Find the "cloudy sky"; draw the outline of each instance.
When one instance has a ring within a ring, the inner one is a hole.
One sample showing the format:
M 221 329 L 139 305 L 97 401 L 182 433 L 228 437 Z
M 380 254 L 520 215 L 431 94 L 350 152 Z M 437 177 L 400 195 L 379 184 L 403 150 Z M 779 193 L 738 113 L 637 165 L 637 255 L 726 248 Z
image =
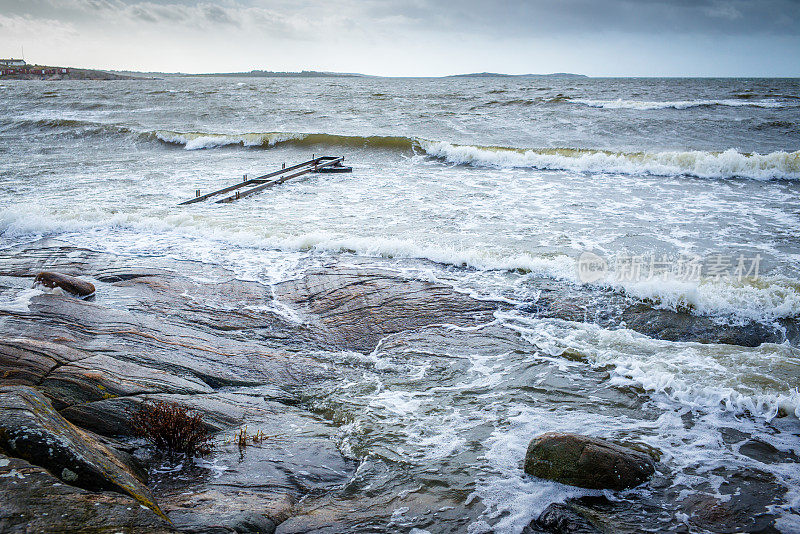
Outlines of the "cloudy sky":
M 465 0 L 458 2 L 427 0 L 219 0 L 215 2 L 112 0 L 0 0 L 0 57 L 19 56 L 21 45 L 29 62 L 97 68 L 197 72 L 312 69 L 386 75 L 438 75 L 482 71 L 518 73 L 574 72 L 603 76 L 800 76 L 800 0 Z

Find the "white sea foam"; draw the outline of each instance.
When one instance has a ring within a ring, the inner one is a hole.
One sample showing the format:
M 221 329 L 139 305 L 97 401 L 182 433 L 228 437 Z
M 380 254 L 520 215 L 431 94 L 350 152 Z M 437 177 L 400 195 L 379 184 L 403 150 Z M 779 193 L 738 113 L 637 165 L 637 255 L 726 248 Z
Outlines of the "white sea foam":
M 669 472 L 669 481 L 673 488 L 679 489 L 677 503 L 693 493 L 685 489 L 705 485 L 704 492 L 722 501 L 730 499 L 730 494 L 720 490 L 726 479 L 708 474 L 718 469 L 733 470 L 751 465 L 752 460 L 734 448 L 726 447 L 718 429 L 732 427 L 763 437 L 781 450 L 792 450 L 794 438 L 790 433 L 774 435 L 774 431 L 764 432 L 765 421 L 753 421 L 747 418 L 732 418 L 723 414 L 697 414 L 689 426 L 681 416 L 683 411 L 665 406 L 662 414 L 654 420 L 636 420 L 621 416 L 605 416 L 601 409 L 596 413 L 573 410 L 556 410 L 546 404 L 535 406 L 520 403 L 509 407 L 511 414 L 507 424 L 497 427 L 485 444 L 489 448 L 484 458 L 500 474 L 477 481 L 475 491 L 487 508 L 481 517 L 495 522 L 493 532 L 518 533 L 549 504 L 577 496 L 601 492 L 565 486 L 525 475 L 520 465 L 530 439 L 545 432 L 580 432 L 599 437 L 643 443 L 661 452 L 660 464 Z M 791 464 L 774 464 L 760 463 L 759 468 L 770 472 L 789 489 L 797 487 L 798 477 Z M 790 525 L 798 521 L 791 511 L 791 501 L 787 504 L 774 507 L 784 514 L 783 524 Z
M 521 148 L 469 145 L 463 145 L 414 137 L 369 137 L 283 132 L 228 134 L 160 130 L 141 133 L 167 143 L 183 146 L 188 151 L 235 145 L 246 147 L 270 147 L 291 141 L 348 146 L 368 146 L 399 149 L 418 147 L 427 155 L 453 163 L 485 167 L 508 168 L 529 168 L 587 173 L 606 173 L 665 176 L 692 176 L 704 178 L 747 178 L 761 180 L 783 179 L 800 180 L 800 151 L 789 152 L 779 151 L 766 154 L 740 152 L 733 148 L 720 152 L 699 151 L 619 152 L 589 149 L 557 148 Z
M 29 311 L 30 304 L 33 298 L 44 293 L 41 288 L 34 288 L 32 289 L 26 289 L 22 290 L 18 293 L 13 295 L 11 299 L 7 301 L 0 299 L 0 309 L 5 311 L 18 312 L 24 313 Z
M 779 319 L 800 318 L 800 291 L 793 281 L 777 277 L 762 277 L 757 283 L 745 278 L 741 282 L 704 279 L 697 281 L 671 280 L 656 280 L 622 283 L 610 280 L 602 286 L 613 288 L 633 297 L 654 302 L 656 307 L 673 310 L 687 310 L 698 315 L 714 316 L 718 315 L 734 317 L 743 320 L 769 322 Z
M 268 147 L 293 139 L 302 139 L 305 134 L 297 133 L 256 133 L 234 134 L 199 133 L 187 133 L 162 130 L 154 132 L 156 138 L 166 143 L 179 145 L 183 145 L 186 150 L 195 150 L 234 145 L 239 145 L 247 147 L 261 146 Z
M 452 163 L 501 168 L 532 168 L 595 173 L 644 174 L 663 176 L 674 176 L 685 175 L 706 178 L 728 178 L 741 177 L 761 180 L 780 179 L 800 179 L 800 151 L 790 152 L 775 152 L 767 154 L 745 154 L 732 149 L 719 153 L 700 151 L 673 151 L 649 153 L 618 153 L 594 150 L 560 149 L 514 149 L 499 147 L 483 147 L 468 145 L 457 145 L 446 142 L 419 140 L 420 145 L 427 154 Z
M 644 111 L 648 110 L 671 109 L 687 109 L 697 107 L 717 106 L 775 108 L 796 107 L 796 104 L 790 104 L 772 99 L 751 100 L 737 99 L 694 100 L 676 101 L 649 101 L 627 100 L 622 99 L 612 100 L 573 99 L 569 101 L 591 107 L 609 109 L 628 109 Z
M 581 285 L 577 273 L 575 259 L 567 255 L 538 256 L 530 253 L 508 254 L 487 249 L 425 245 L 406 239 L 379 237 L 343 236 L 327 232 L 313 232 L 291 236 L 269 236 L 254 230 L 231 230 L 223 221 L 218 224 L 208 219 L 198 220 L 185 212 L 162 217 L 148 217 L 133 213 L 106 216 L 100 212 L 94 219 L 83 214 L 70 217 L 57 217 L 42 209 L 31 206 L 21 205 L 0 210 L 0 236 L 16 242 L 61 234 L 94 244 L 100 234 L 106 243 L 116 233 L 134 232 L 137 236 L 150 234 L 146 253 L 157 251 L 160 243 L 172 253 L 184 246 L 186 257 L 194 259 L 207 257 L 209 261 L 220 261 L 220 243 L 231 248 L 226 252 L 232 264 L 247 271 L 239 274 L 251 278 L 267 266 L 264 250 L 275 250 L 284 253 L 298 252 L 347 253 L 370 257 L 419 259 L 485 271 L 518 271 L 536 277 L 546 277 Z M 639 299 L 646 299 L 665 309 L 690 311 L 694 314 L 766 322 L 800 317 L 800 290 L 792 280 L 762 277 L 757 285 L 706 280 L 688 282 L 677 280 L 657 280 L 642 282 L 617 282 L 610 273 L 608 279 L 597 281 L 594 285 L 613 289 Z M 274 258 L 275 281 L 292 277 L 297 258 L 284 259 Z M 120 247 L 130 246 L 123 236 Z M 139 249 L 128 249 L 137 254 Z
M 673 342 L 653 339 L 627 329 L 609 330 L 590 324 L 575 325 L 559 320 L 537 320 L 511 313 L 500 312 L 499 316 L 512 328 L 521 332 L 524 338 L 548 354 L 557 355 L 568 349 L 584 354 L 593 366 L 611 370 L 610 385 L 619 386 L 635 385 L 684 406 L 701 411 L 723 411 L 751 415 L 769 420 L 780 414 L 800 419 L 800 395 L 795 380 L 800 373 L 800 350 L 788 345 L 763 344 L 755 348 L 724 345 Z

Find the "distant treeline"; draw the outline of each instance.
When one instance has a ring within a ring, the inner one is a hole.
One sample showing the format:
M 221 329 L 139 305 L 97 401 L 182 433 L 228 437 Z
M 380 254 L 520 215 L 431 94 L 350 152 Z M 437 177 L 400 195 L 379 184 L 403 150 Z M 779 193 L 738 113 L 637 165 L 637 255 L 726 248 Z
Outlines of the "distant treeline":
M 473 77 L 477 78 L 492 77 L 535 77 L 558 78 L 586 78 L 586 75 L 570 73 L 531 74 L 523 74 L 517 75 L 487 72 L 483 72 L 481 73 L 474 73 L 462 74 L 447 76 L 450 77 Z
M 200 77 L 208 76 L 217 77 L 281 77 L 288 78 L 311 77 L 359 77 L 364 76 L 359 74 L 343 73 L 336 73 L 316 71 L 285 72 L 258 70 L 253 70 L 248 72 L 215 73 L 197 74 L 188 74 L 183 76 Z

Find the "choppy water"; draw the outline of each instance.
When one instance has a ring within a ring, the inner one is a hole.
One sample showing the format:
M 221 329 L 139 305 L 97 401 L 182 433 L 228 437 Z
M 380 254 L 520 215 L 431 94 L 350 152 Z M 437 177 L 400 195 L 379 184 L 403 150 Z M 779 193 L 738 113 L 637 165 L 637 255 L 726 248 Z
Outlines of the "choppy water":
M 586 250 L 605 258 L 610 266 L 592 285 L 723 321 L 797 321 L 800 307 L 800 80 L 480 79 L 195 79 L 109 82 L 0 82 L 0 243 L 5 246 L 51 234 L 76 244 L 132 255 L 166 255 L 224 264 L 245 278 L 271 283 L 289 278 L 309 265 L 330 261 L 385 265 L 385 258 L 413 275 L 441 280 L 479 296 L 527 302 L 537 298 L 531 279 L 544 276 L 581 284 L 575 261 Z M 354 482 L 330 504 L 364 518 L 389 513 L 371 527 L 516 532 L 552 500 L 588 493 L 524 477 L 519 461 L 531 436 L 554 428 L 636 440 L 661 448 L 670 476 L 651 489 L 632 492 L 630 499 L 653 504 L 670 531 L 683 521 L 677 502 L 688 487 L 724 496 L 729 475 L 747 469 L 769 474 L 781 488 L 773 504 L 782 531 L 800 531 L 800 479 L 795 461 L 755 459 L 744 445 L 755 438 L 782 452 L 800 454 L 800 351 L 788 344 L 748 348 L 651 340 L 632 331 L 505 313 L 481 333 L 486 344 L 477 347 L 456 330 L 387 340 L 372 354 L 324 354 L 317 357 L 351 369 L 360 379 L 308 394 L 309 402 L 342 422 L 341 448 L 364 461 Z M 178 202 L 280 165 L 305 160 L 312 154 L 344 155 L 354 174 L 313 175 L 230 205 L 202 204 L 178 208 Z M 704 267 L 690 275 L 676 267 L 692 257 Z M 666 275 L 648 276 L 655 261 L 668 265 Z M 625 270 L 632 258 L 640 258 L 639 271 Z

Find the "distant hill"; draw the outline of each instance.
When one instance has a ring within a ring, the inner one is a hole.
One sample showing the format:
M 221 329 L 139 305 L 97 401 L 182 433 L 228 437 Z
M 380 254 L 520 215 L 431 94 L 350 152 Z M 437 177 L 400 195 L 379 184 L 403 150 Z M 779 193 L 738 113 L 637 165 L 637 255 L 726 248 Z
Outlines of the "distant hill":
M 247 72 L 214 73 L 196 74 L 185 74 L 182 76 L 193 77 L 268 77 L 291 78 L 320 77 L 365 77 L 365 75 L 354 73 L 342 73 L 318 71 L 281 72 L 277 71 L 254 70 Z
M 586 75 L 570 73 L 531 74 L 523 74 L 517 75 L 497 73 L 487 72 L 480 73 L 472 73 L 452 75 L 446 77 L 453 78 L 465 77 L 472 78 L 510 77 L 518 78 L 522 77 L 545 78 L 587 78 Z
M 375 76 L 356 73 L 341 73 L 337 72 L 305 70 L 301 71 L 281 71 L 253 70 L 246 72 L 227 72 L 192 74 L 187 73 L 149 72 L 86 69 L 67 67 L 57 67 L 34 65 L 26 65 L 27 71 L 4 75 L 1 79 L 89 80 L 141 80 L 159 78 L 187 77 L 270 78 L 333 78 L 337 77 L 360 78 L 375 78 Z M 487 72 L 443 76 L 443 78 L 587 78 L 583 74 L 564 73 L 538 74 L 523 74 L 517 75 Z M 46 74 L 34 73 L 43 69 L 50 71 Z

